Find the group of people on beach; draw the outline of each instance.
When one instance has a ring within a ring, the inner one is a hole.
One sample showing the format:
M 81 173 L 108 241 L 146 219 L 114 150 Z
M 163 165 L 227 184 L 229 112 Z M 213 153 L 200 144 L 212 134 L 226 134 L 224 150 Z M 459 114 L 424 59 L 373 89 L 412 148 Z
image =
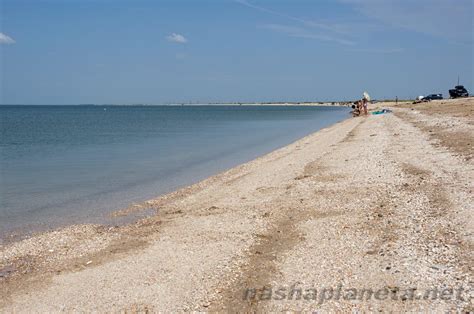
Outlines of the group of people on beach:
M 368 114 L 368 104 L 369 100 L 365 97 L 361 98 L 363 99 L 358 100 L 353 103 L 352 108 L 353 109 L 351 112 L 354 118 L 355 117 L 360 116 L 362 113 L 367 116 Z

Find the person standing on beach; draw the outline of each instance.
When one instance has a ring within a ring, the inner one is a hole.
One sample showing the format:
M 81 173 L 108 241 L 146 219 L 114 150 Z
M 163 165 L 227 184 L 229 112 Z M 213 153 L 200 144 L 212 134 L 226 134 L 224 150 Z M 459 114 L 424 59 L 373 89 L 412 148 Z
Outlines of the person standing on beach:
M 364 97 L 361 102 L 362 102 L 362 104 L 364 111 L 364 113 L 367 117 L 368 113 L 368 100 Z
M 357 103 L 357 107 L 359 112 L 359 116 L 362 112 L 363 106 L 362 101 L 363 100 L 358 100 Z

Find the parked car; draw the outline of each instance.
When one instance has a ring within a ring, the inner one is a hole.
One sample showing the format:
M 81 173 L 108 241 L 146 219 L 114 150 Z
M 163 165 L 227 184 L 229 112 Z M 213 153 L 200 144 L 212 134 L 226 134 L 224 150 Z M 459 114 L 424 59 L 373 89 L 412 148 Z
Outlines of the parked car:
M 469 97 L 469 93 L 465 87 L 461 85 L 457 85 L 454 89 L 450 89 L 449 92 L 451 98 L 468 97 Z
M 442 94 L 431 94 L 422 98 L 424 99 L 422 100 L 428 100 L 428 101 L 432 100 L 436 100 L 443 99 L 443 98 Z

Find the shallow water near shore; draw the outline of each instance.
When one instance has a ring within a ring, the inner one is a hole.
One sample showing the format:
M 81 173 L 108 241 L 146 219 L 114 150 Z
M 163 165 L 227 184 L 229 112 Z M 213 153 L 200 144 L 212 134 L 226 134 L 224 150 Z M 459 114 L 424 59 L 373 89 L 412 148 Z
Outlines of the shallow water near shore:
M 0 239 L 10 234 L 36 231 L 72 223 L 93 222 L 103 223 L 109 221 L 111 212 L 193 183 L 286 145 L 297 139 L 349 117 L 347 107 L 278 106 L 47 106 L 0 106 Z

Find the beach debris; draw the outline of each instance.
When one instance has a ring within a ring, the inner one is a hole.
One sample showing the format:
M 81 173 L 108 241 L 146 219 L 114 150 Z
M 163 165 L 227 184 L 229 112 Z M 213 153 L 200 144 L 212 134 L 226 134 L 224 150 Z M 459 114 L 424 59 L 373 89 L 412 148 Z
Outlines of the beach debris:
M 310 175 L 302 174 L 304 175 L 300 175 L 294 178 L 294 180 L 301 180 L 311 177 L 311 175 Z
M 8 276 L 16 270 L 15 266 L 11 265 L 8 265 L 0 269 L 0 278 L 4 278 Z

